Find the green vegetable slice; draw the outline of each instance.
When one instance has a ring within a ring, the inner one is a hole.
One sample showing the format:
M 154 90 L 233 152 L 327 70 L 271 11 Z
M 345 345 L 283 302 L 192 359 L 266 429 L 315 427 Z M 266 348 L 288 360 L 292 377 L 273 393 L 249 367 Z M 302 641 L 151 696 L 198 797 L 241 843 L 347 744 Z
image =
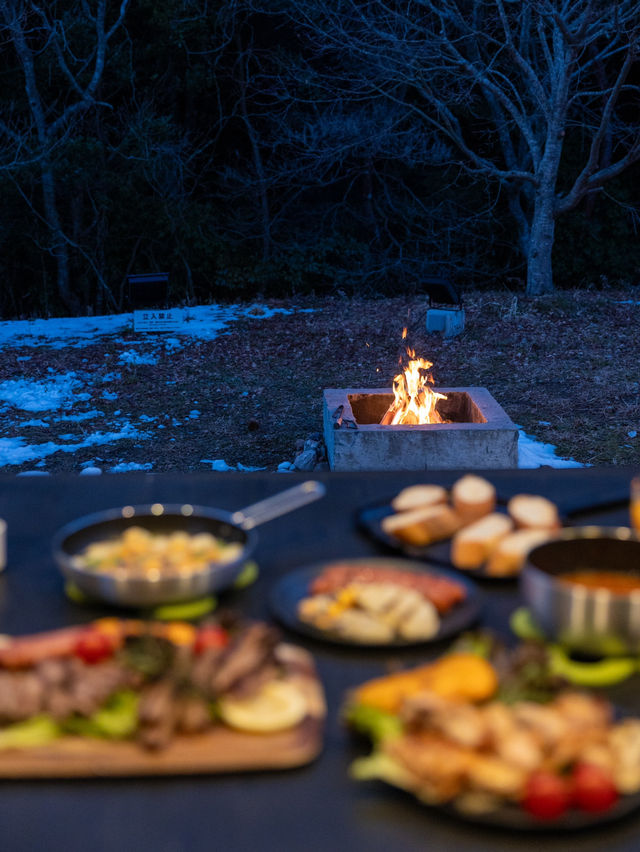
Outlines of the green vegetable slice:
M 349 766 L 349 775 L 355 780 L 381 780 L 399 788 L 410 790 L 412 786 L 412 779 L 403 767 L 383 752 L 375 751 L 369 756 L 357 759 Z
M 353 729 L 368 736 L 375 745 L 383 740 L 400 735 L 403 730 L 402 722 L 397 716 L 374 707 L 358 704 L 354 704 L 347 707 L 345 714 L 345 720 Z
M 234 588 L 239 589 L 245 588 L 255 582 L 258 576 L 258 564 L 254 561 L 247 561 L 241 570 L 234 583 Z
M 62 732 L 60 726 L 51 718 L 45 715 L 39 715 L 26 720 L 12 724 L 0 730 L 0 749 L 21 748 L 35 747 L 45 745 L 60 737 Z
M 627 657 L 607 658 L 600 661 L 590 662 L 574 661 L 559 645 L 550 645 L 549 650 L 550 669 L 553 674 L 563 678 L 575 685 L 589 687 L 606 687 L 623 681 L 630 677 L 638 668 L 638 664 L 635 658 Z
M 152 611 L 152 618 L 162 621 L 189 621 L 196 620 L 214 611 L 218 602 L 216 596 L 210 595 L 195 600 L 181 603 L 163 605 L 156 608 Z
M 525 607 L 519 607 L 510 615 L 510 627 L 514 634 L 519 638 L 525 640 L 533 639 L 544 640 L 545 637 L 543 632 L 535 620 L 529 609 Z

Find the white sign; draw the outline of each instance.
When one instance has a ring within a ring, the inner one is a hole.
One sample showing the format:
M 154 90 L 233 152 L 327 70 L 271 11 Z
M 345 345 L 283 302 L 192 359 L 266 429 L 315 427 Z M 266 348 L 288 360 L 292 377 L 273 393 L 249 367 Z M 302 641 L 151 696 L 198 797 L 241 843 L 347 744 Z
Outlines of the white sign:
M 134 331 L 139 332 L 154 332 L 173 331 L 177 330 L 181 327 L 183 320 L 183 311 L 179 309 L 157 309 L 135 310 L 133 313 L 134 327 Z

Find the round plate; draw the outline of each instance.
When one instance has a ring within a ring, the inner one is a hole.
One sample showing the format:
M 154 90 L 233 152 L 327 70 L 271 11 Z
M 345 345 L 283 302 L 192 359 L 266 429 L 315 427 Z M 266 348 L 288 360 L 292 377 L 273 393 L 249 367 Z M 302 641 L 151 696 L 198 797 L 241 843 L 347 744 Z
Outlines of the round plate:
M 444 814 L 454 819 L 470 823 L 517 831 L 535 832 L 576 831 L 608 824 L 632 814 L 640 805 L 640 793 L 622 795 L 616 804 L 605 812 L 592 813 L 575 809 L 571 809 L 558 818 L 549 820 L 537 819 L 515 804 L 505 804 L 495 810 L 484 813 L 475 813 L 462 811 L 451 803 L 439 805 L 424 802 L 409 791 L 402 791 L 412 797 L 419 805 Z M 389 782 L 380 781 L 384 786 Z
M 593 813 L 576 809 L 571 809 L 561 816 L 552 820 L 536 819 L 521 808 L 514 804 L 506 804 L 492 812 L 481 814 L 464 813 L 452 805 L 441 806 L 444 811 L 454 817 L 478 824 L 522 831 L 574 831 L 606 824 L 622 818 L 636 810 L 640 804 L 640 793 L 621 796 L 615 805 L 605 812 Z
M 320 563 L 299 569 L 284 576 L 272 587 L 269 597 L 269 604 L 274 615 L 288 628 L 315 639 L 345 645 L 373 647 L 404 647 L 435 642 L 452 637 L 474 623 L 479 616 L 482 606 L 482 597 L 475 584 L 456 573 L 437 568 L 431 569 L 427 564 L 407 562 L 403 559 L 372 558 L 336 560 Z M 299 619 L 297 614 L 299 601 L 308 596 L 311 583 L 320 573 L 335 564 L 347 564 L 399 570 L 424 575 L 430 574 L 450 580 L 462 586 L 466 593 L 466 598 L 441 617 L 439 631 L 429 639 L 415 640 L 396 639 L 389 642 L 361 642 L 341 637 L 319 629 Z

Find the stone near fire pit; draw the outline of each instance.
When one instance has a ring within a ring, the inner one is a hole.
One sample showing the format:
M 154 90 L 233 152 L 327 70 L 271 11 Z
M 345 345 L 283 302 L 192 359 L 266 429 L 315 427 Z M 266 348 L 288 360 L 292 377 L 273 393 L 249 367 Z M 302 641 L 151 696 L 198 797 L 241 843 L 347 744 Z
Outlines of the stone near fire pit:
M 390 389 L 326 389 L 324 393 L 323 416 L 325 441 L 330 469 L 338 471 L 369 470 L 402 470 L 515 468 L 518 464 L 518 429 L 498 403 L 484 387 L 434 388 L 448 397 L 438 401 L 437 410 L 448 423 L 421 425 L 380 425 L 380 420 L 395 397 Z

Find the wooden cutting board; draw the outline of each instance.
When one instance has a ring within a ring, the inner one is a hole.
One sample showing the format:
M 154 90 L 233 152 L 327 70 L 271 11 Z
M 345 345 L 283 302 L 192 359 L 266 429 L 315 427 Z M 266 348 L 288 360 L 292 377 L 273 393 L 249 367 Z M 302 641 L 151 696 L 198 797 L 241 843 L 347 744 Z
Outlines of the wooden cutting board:
M 307 697 L 309 712 L 298 726 L 272 734 L 250 734 L 219 725 L 202 734 L 176 737 L 168 747 L 158 752 L 147 751 L 135 742 L 124 741 L 120 742 L 74 737 L 65 737 L 48 745 L 21 750 L 15 749 L 0 752 L 0 779 L 35 778 L 110 777 L 209 774 L 244 771 L 292 768 L 310 763 L 322 750 L 324 720 L 326 713 L 324 693 L 311 656 L 305 650 L 285 644 L 279 648 L 287 662 L 285 679 L 297 684 Z

